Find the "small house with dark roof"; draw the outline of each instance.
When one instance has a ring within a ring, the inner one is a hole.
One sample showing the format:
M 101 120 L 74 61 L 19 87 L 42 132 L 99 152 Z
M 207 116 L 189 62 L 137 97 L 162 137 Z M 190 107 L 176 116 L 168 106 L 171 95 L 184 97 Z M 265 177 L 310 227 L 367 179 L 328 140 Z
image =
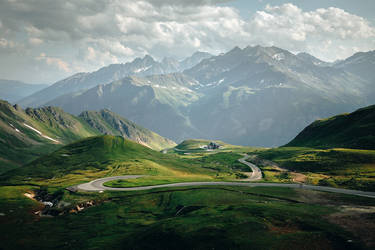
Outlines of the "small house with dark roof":
M 210 142 L 207 146 L 207 149 L 219 149 L 221 146 L 218 144 L 214 142 Z

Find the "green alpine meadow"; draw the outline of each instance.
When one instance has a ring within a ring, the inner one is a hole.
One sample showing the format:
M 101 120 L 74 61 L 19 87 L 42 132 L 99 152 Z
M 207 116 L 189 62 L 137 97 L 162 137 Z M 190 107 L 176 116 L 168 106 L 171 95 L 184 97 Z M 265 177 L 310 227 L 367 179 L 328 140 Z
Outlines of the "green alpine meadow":
M 369 0 L 285 1 L 207 0 L 203 1 L 163 0 L 82 1 L 0 0 L 0 250 L 75 250 L 249 250 L 344 250 L 375 250 L 375 42 L 375 2 Z

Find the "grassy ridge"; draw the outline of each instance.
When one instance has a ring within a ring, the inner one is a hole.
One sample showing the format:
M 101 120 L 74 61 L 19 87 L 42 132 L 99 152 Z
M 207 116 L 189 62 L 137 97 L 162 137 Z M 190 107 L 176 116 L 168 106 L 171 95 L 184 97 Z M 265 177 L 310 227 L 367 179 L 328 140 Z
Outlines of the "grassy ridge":
M 82 119 L 74 116 L 65 112 L 61 108 L 55 107 L 43 107 L 34 109 L 28 108 L 24 111 L 30 119 L 29 119 L 31 123 L 35 125 L 38 130 L 47 135 L 58 140 L 63 144 L 71 143 L 79 139 L 100 134 L 100 132 L 94 128 L 93 128 Z
M 350 114 L 344 114 L 321 120 L 316 121 L 304 129 L 296 138 L 286 145 L 288 147 L 304 147 L 327 148 L 343 148 L 366 149 L 375 149 L 375 105 L 360 109 Z
M 307 127 L 294 139 L 289 143 L 282 147 L 259 152 L 258 156 L 264 159 L 271 160 L 279 164 L 282 168 L 302 173 L 307 176 L 307 182 L 315 184 L 375 191 L 375 105 L 360 109 L 350 114 L 344 114 L 321 120 L 316 121 Z M 263 166 L 265 170 L 268 166 Z
M 126 138 L 148 146 L 153 149 L 157 150 L 161 150 L 167 148 L 171 148 L 177 145 L 174 142 L 159 135 L 134 123 L 108 110 L 102 110 L 97 112 L 95 111 L 87 111 L 83 112 L 78 116 L 83 119 L 94 128 L 98 130 L 103 134 L 109 134 L 113 135 L 122 136 Z

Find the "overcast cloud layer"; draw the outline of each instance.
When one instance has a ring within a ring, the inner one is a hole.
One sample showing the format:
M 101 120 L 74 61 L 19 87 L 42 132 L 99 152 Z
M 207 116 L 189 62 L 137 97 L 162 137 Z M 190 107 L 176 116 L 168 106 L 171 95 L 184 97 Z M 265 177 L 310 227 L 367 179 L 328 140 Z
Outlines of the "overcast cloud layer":
M 345 58 L 358 51 L 366 51 L 375 49 L 375 28 L 365 19 L 338 8 L 319 9 L 307 12 L 292 4 L 285 4 L 278 6 L 267 5 L 265 9 L 256 11 L 246 18 L 241 17 L 237 9 L 225 5 L 226 0 L 188 0 L 146 0 L 142 1 L 130 0 L 69 0 L 61 1 L 39 0 L 0 0 L 0 78 L 16 79 L 32 82 L 50 83 L 80 71 L 90 71 L 112 63 L 121 63 L 129 61 L 136 57 L 149 54 L 157 58 L 168 56 L 180 58 L 188 56 L 198 50 L 214 53 L 224 52 L 237 45 L 241 47 L 249 45 L 274 45 L 295 52 L 306 51 L 324 60 L 333 60 Z

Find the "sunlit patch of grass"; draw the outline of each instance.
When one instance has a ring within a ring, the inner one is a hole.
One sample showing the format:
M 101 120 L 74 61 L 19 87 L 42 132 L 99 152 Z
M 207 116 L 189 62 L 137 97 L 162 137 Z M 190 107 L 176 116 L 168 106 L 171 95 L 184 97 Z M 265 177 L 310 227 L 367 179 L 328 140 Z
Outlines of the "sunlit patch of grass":
M 264 182 L 268 182 L 285 183 L 289 183 L 293 182 L 292 178 L 290 173 L 285 171 L 275 171 L 263 170 L 262 172 L 264 177 L 263 180 Z
M 174 176 L 147 176 L 137 179 L 127 179 L 111 181 L 104 183 L 104 186 L 111 187 L 117 187 L 115 188 L 124 187 L 150 186 L 164 184 L 176 183 L 185 182 L 209 181 L 213 181 L 216 180 L 212 177 L 208 176 L 197 176 L 191 175 L 193 176 L 186 176 L 182 177 Z
M 280 147 L 282 148 L 273 149 L 266 151 L 259 152 L 258 156 L 262 158 L 271 160 L 280 165 L 280 167 L 293 171 L 304 173 L 308 176 L 307 183 L 319 185 L 325 185 L 337 187 L 344 187 L 354 189 L 370 190 L 375 191 L 375 150 L 369 150 L 347 149 L 340 148 L 328 149 L 319 149 L 288 147 Z

